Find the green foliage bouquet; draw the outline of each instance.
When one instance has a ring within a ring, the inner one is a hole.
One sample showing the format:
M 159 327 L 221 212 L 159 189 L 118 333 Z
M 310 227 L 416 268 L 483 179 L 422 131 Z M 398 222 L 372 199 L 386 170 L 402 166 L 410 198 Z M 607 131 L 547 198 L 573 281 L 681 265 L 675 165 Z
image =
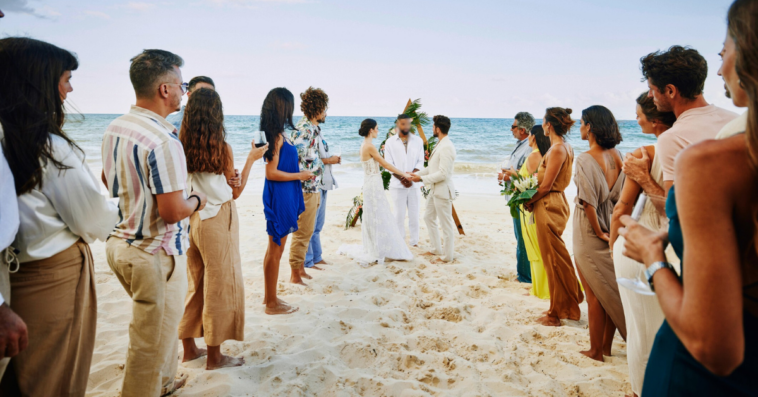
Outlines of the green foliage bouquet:
M 533 175 L 526 177 L 519 175 L 515 175 L 510 178 L 511 183 L 506 185 L 506 186 L 501 193 L 503 195 L 511 195 L 511 198 L 507 204 L 510 208 L 510 213 L 513 218 L 519 218 L 521 210 L 521 206 L 530 201 L 537 192 L 538 186 L 538 180 L 536 175 Z

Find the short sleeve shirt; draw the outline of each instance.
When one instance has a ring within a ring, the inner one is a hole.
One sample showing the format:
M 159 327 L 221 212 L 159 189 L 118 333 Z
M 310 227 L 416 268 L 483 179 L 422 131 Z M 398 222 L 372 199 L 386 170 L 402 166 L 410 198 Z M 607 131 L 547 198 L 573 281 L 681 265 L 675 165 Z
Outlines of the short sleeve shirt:
M 124 239 L 129 244 L 154 254 L 163 248 L 168 255 L 185 255 L 188 245 L 188 218 L 174 224 L 168 224 L 159 216 L 156 195 L 178 191 L 183 191 L 184 198 L 188 197 L 186 160 L 183 147 L 177 136 L 174 126 L 156 113 L 133 105 L 129 112 L 113 121 L 107 128 L 103 138 L 102 150 L 103 168 L 107 181 L 110 196 L 119 199 L 119 220 L 110 236 Z

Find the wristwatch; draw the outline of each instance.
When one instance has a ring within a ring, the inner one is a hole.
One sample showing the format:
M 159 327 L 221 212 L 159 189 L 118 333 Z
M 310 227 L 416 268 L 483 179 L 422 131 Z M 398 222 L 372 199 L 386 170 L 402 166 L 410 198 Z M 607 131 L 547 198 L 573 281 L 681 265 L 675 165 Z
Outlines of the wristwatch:
M 650 265 L 644 272 L 645 276 L 647 279 L 649 284 L 652 291 L 655 291 L 653 281 L 653 277 L 656 272 L 662 269 L 666 268 L 670 269 L 675 272 L 674 266 L 667 262 L 658 261 Z

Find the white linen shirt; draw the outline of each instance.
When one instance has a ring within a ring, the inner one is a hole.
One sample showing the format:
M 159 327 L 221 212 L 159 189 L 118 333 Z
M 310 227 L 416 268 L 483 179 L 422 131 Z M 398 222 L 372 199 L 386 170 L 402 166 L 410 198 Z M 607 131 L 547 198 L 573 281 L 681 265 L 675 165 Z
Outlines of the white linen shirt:
M 60 170 L 50 161 L 43 165 L 42 183 L 30 191 L 19 196 L 18 201 L 20 217 L 20 227 L 13 246 L 20 251 L 18 258 L 21 263 L 49 258 L 69 248 L 81 238 L 89 244 L 98 239 L 105 241 L 118 220 L 118 214 L 116 206 L 108 201 L 100 191 L 100 184 L 84 161 L 84 154 L 69 145 L 62 137 L 52 135 L 51 150 L 54 159 L 71 168 Z
M 416 169 L 420 170 L 424 169 L 424 161 L 425 157 L 423 140 L 415 134 L 409 133 L 407 152 L 404 144 L 400 138 L 400 132 L 387 140 L 385 144 L 384 155 L 385 160 L 400 170 L 409 173 Z M 400 180 L 392 176 L 390 184 L 390 189 L 405 189 Z M 413 187 L 419 187 L 419 183 L 414 183 Z
M 8 247 L 14 240 L 19 227 L 19 214 L 14 179 L 6 159 L 3 152 L 3 145 L 0 143 L 0 226 L 0 253 Z M 4 297 L 0 293 L 0 306 L 5 302 Z M 0 258 L 0 266 L 7 266 L 4 262 L 4 258 Z M 2 136 L 2 126 L 0 126 L 0 136 Z

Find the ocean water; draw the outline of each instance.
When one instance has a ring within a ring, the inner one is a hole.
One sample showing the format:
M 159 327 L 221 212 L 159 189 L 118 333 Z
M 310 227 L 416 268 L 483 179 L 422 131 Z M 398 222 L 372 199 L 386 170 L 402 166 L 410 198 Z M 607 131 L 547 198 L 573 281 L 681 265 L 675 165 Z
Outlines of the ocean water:
M 509 131 L 514 119 L 489 119 L 459 118 L 452 120 L 450 135 L 456 146 L 457 152 L 455 179 L 457 189 L 463 194 L 500 194 L 496 179 L 498 168 L 511 152 L 516 142 Z M 359 124 L 367 117 L 351 117 L 329 116 L 322 126 L 322 132 L 332 151 L 341 150 L 344 164 L 332 167 L 340 187 L 353 187 L 362 185 L 362 172 L 359 160 L 358 151 L 363 139 L 358 134 Z M 120 115 L 116 114 L 86 114 L 70 117 L 63 129 L 85 151 L 89 165 L 97 175 L 101 169 L 101 146 L 103 133 L 110 122 Z M 241 168 L 251 147 L 252 133 L 258 130 L 259 116 L 224 116 L 228 142 L 233 146 L 236 164 Z M 635 120 L 621 120 L 619 126 L 624 140 L 617 148 L 623 153 L 628 153 L 641 146 L 655 143 L 655 137 L 643 134 Z M 249 183 L 246 192 L 256 192 L 262 189 L 263 163 L 259 161 L 254 166 L 250 178 L 261 181 Z M 578 122 L 569 135 L 568 141 L 578 154 L 588 149 L 588 142 L 580 140 Z M 376 145 L 380 144 L 386 132 L 393 126 L 394 117 L 372 117 L 379 123 L 380 137 L 375 140 Z M 431 138 L 431 125 L 425 129 L 426 136 Z

